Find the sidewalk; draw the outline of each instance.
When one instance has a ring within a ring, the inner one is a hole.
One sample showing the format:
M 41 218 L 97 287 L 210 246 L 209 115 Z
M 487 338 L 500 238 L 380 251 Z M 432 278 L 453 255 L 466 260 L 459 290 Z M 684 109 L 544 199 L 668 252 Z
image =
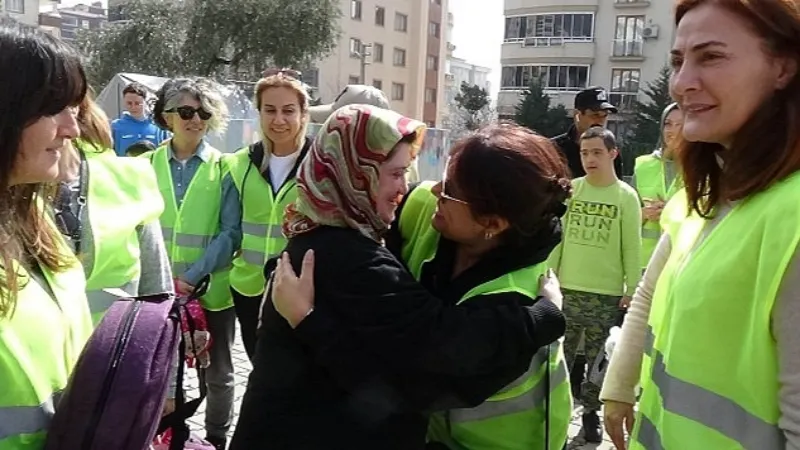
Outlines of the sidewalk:
M 239 337 L 238 324 L 237 326 L 237 335 L 235 345 L 233 351 L 233 358 L 235 370 L 235 413 L 233 421 L 233 426 L 235 427 L 238 417 L 242 397 L 245 391 L 247 383 L 247 379 L 252 367 Z M 205 402 L 200 407 L 196 416 L 189 421 L 190 428 L 202 437 L 205 435 L 203 429 L 203 420 L 205 408 Z M 572 450 L 614 450 L 613 446 L 607 438 L 605 443 L 599 444 L 589 444 L 578 447 L 568 447 Z M 195 372 L 188 370 L 189 378 L 188 382 L 190 387 L 187 393 L 189 399 L 196 398 L 199 394 L 197 390 L 196 378 L 191 375 Z M 580 429 L 580 417 L 574 416 L 569 431 L 570 440 L 576 436 Z

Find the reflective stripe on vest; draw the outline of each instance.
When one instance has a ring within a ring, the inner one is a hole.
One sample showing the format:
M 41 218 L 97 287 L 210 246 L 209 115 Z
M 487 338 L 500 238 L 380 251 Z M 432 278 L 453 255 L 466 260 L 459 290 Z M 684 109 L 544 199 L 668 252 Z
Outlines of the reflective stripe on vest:
M 659 200 L 667 201 L 680 187 L 682 183 L 677 175 L 670 186 L 666 186 L 666 173 L 665 164 L 661 157 L 651 154 L 636 157 L 634 171 L 636 182 L 636 189 L 641 199 Z M 642 250 L 641 255 L 642 267 L 646 267 L 661 235 L 661 225 L 657 222 L 645 220 L 642 225 Z
M 663 355 L 656 351 L 654 357 L 651 379 L 658 388 L 662 397 L 664 410 L 701 424 L 737 442 L 745 449 L 759 450 L 770 449 L 782 449 L 785 444 L 785 440 L 782 430 L 776 425 L 772 425 L 753 415 L 731 400 L 720 395 L 669 375 L 664 364 Z M 639 431 L 638 439 L 641 444 L 643 441 L 660 442 L 655 427 L 652 427 L 652 436 L 642 435 L 643 430 Z
M 138 295 L 138 281 L 132 281 L 121 286 L 115 287 L 110 286 L 107 288 L 95 290 L 87 290 L 87 296 L 89 303 L 90 311 L 93 315 L 107 311 L 113 303 L 121 298 L 120 296 L 108 291 L 107 289 L 118 289 L 122 291 L 130 297 Z
M 499 396 L 512 390 L 524 387 L 529 390 L 525 393 L 500 400 L 489 400 L 474 408 L 466 409 L 450 409 L 449 416 L 451 423 L 458 423 L 478 421 L 484 420 L 537 408 L 543 408 L 548 394 L 554 391 L 559 385 L 567 380 L 567 371 L 565 362 L 558 364 L 556 370 L 550 374 L 549 391 L 542 380 L 532 387 L 525 386 L 537 372 L 543 368 L 546 362 L 545 358 L 546 352 L 541 349 L 536 355 L 528 371 L 516 381 L 496 394 Z M 555 343 L 550 345 L 552 354 L 556 354 L 560 345 Z M 534 368 L 534 362 L 538 364 Z
M 55 412 L 55 408 L 63 392 L 59 391 L 50 396 L 42 404 L 35 406 L 8 406 L 4 407 L 0 406 L 0 441 L 15 436 L 25 434 L 33 434 L 47 431 L 51 420 Z

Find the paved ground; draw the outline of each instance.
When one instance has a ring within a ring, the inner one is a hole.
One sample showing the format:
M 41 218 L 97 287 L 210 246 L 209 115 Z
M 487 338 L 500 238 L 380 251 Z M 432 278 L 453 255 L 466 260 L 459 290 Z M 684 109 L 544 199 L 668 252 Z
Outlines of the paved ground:
M 241 400 L 246 388 L 247 381 L 247 377 L 251 369 L 251 365 L 238 336 L 238 327 L 237 330 L 237 338 L 233 351 L 233 355 L 235 370 L 235 398 L 236 400 L 235 407 L 234 428 L 238 417 L 238 413 Z M 204 436 L 203 427 L 203 422 L 205 403 L 200 408 L 197 415 L 189 421 L 191 428 L 201 436 Z M 613 445 L 606 439 L 605 443 L 579 446 L 570 446 L 570 450 L 614 450 Z M 570 427 L 569 434 L 571 440 L 578 435 L 580 427 L 580 419 L 577 413 Z M 188 392 L 189 399 L 194 398 L 198 395 L 196 388 L 196 379 L 191 378 L 188 382 L 192 389 Z

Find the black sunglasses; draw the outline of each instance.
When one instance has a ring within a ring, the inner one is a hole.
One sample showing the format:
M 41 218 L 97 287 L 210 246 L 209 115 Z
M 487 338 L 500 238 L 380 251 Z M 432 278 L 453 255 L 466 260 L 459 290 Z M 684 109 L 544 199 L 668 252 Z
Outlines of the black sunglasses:
M 201 120 L 205 121 L 208 120 L 212 117 L 212 114 L 201 107 L 199 108 L 195 108 L 188 106 L 181 106 L 176 108 L 165 111 L 168 113 L 177 113 L 182 120 L 189 120 L 193 119 L 194 115 L 197 114 Z

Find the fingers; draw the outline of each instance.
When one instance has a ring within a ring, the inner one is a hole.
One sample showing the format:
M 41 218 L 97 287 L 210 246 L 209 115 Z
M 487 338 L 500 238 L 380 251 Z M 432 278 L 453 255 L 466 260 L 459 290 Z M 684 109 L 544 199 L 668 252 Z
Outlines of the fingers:
M 617 420 L 610 420 L 606 417 L 605 425 L 606 431 L 617 450 L 625 450 L 626 446 L 624 434 L 622 424 Z
M 301 273 L 300 278 L 303 283 L 313 283 L 314 267 L 315 262 L 314 253 L 313 249 L 309 249 L 304 255 L 302 263 Z
M 283 252 L 280 259 L 279 264 L 282 276 L 290 276 L 294 278 L 298 278 L 292 266 L 290 258 L 288 252 Z
M 626 420 L 625 425 L 628 435 L 632 434 L 635 423 L 635 415 L 632 408 L 627 412 L 627 416 Z

